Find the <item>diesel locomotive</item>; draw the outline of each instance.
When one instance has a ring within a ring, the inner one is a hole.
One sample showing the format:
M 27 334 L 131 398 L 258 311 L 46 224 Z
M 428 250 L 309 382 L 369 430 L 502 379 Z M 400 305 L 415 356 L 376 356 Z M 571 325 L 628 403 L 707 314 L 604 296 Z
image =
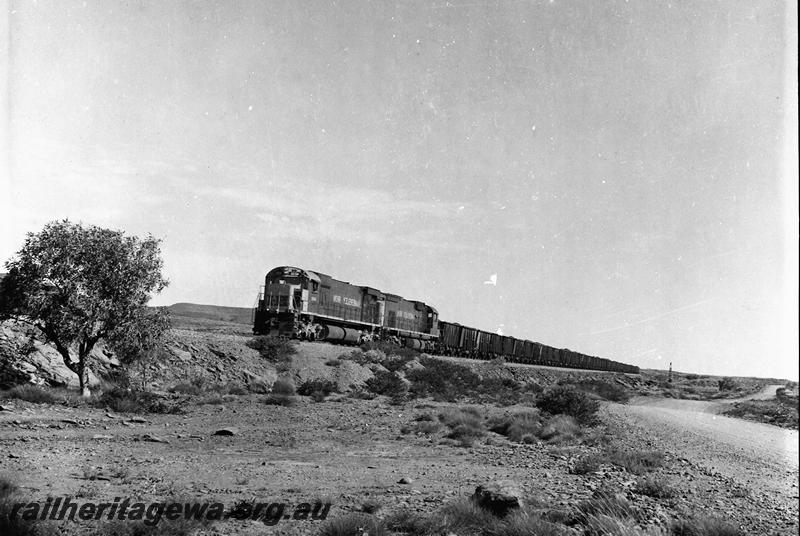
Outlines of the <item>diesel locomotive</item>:
M 439 354 L 486 360 L 502 357 L 508 361 L 521 363 L 631 373 L 639 373 L 638 367 L 564 349 L 558 349 L 536 342 L 518 339 L 439 320 L 437 309 L 421 301 L 410 300 L 369 287 L 353 285 L 325 274 L 288 266 L 280 266 L 269 271 L 253 312 L 253 332 L 257 335 L 279 336 L 310 340 L 323 340 L 336 343 L 359 344 L 373 340 L 389 340 L 413 349 Z

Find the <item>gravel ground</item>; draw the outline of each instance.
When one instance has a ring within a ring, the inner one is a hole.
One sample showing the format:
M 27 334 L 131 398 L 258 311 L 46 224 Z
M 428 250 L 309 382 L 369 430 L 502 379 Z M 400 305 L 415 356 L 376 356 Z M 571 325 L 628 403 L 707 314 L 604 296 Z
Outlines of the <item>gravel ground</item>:
M 14 400 L 0 415 L 0 473 L 15 479 L 31 499 L 43 501 L 48 496 L 71 495 L 97 501 L 109 501 L 115 497 L 135 497 L 158 502 L 174 496 L 221 502 L 228 506 L 242 499 L 296 503 L 326 498 L 332 502 L 331 519 L 371 501 L 383 505 L 383 514 L 402 507 L 429 513 L 457 497 L 469 495 L 482 482 L 509 478 L 520 482 L 525 492 L 554 509 L 567 509 L 602 487 L 622 492 L 655 524 L 694 512 L 725 517 L 746 529 L 748 534 L 792 534 L 797 530 L 796 469 L 783 469 L 766 462 L 758 467 L 758 457 L 744 457 L 726 443 L 716 443 L 710 456 L 709 442 L 677 422 L 671 428 L 639 406 L 610 405 L 602 412 L 616 444 L 624 448 L 665 451 L 667 462 L 653 473 L 672 482 L 680 493 L 672 499 L 658 500 L 632 492 L 640 477 L 606 464 L 589 475 L 574 475 L 568 470 L 578 458 L 599 448 L 582 444 L 553 445 L 516 445 L 493 433 L 469 449 L 442 442 L 440 436 L 401 434 L 401 427 L 421 413 L 437 413 L 448 404 L 411 402 L 403 406 L 390 406 L 385 401 L 344 398 L 315 404 L 305 398 L 295 407 L 267 406 L 259 395 L 228 397 L 222 405 L 185 404 L 187 415 L 148 415 L 143 423 L 96 409 L 39 405 Z M 225 521 L 214 526 L 222 534 L 264 534 L 264 526 L 254 521 Z M 315 530 L 312 522 L 287 521 L 269 529 L 273 534 L 306 534 Z M 236 426 L 234 436 L 212 436 L 215 429 Z M 67 534 L 81 534 L 80 523 L 66 524 Z M 724 459 L 731 472 L 709 464 Z M 496 408 L 481 408 L 484 413 L 507 411 Z M 398 483 L 405 476 L 411 484 Z M 766 486 L 772 480 L 781 485 Z

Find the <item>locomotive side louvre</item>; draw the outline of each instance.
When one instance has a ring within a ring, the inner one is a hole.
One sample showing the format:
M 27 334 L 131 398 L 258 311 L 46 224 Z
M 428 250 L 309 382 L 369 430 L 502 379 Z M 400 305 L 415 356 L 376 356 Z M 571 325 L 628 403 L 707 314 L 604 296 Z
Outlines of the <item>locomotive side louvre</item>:
M 425 330 L 427 319 L 424 305 L 420 302 L 406 300 L 399 296 L 391 294 L 385 294 L 385 310 L 386 314 L 384 326 L 391 329 L 395 329 L 403 331 L 420 333 Z
M 365 316 L 362 306 L 364 299 L 364 292 L 362 288 L 345 282 L 339 281 L 325 274 L 317 274 L 320 280 L 319 289 L 319 297 L 316 308 L 310 308 L 309 312 L 349 321 L 358 322 L 376 323 L 377 318 L 371 315 L 369 307 Z

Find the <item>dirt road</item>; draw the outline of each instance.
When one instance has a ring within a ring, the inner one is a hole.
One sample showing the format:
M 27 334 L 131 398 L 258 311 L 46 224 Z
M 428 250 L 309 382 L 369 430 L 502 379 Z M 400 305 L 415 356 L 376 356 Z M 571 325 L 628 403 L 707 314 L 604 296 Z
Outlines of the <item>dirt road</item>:
M 722 475 L 763 501 L 763 508 L 775 510 L 787 518 L 797 519 L 798 477 L 798 432 L 769 425 L 725 417 L 717 414 L 724 405 L 730 402 L 637 398 L 628 405 L 613 405 L 608 408 L 610 413 L 640 428 L 669 451 L 693 461 L 709 472 Z M 768 386 L 762 392 L 747 398 L 767 398 L 774 395 L 777 386 Z

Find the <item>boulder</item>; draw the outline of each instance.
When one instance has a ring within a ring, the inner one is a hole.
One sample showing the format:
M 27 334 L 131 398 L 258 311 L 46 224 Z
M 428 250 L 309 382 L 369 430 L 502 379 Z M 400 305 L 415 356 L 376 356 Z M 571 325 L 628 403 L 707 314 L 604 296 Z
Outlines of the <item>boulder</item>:
M 253 373 L 246 369 L 243 369 L 244 383 L 246 384 L 249 391 L 254 393 L 265 394 L 270 392 L 272 386 L 277 378 L 277 372 L 273 370 L 268 370 L 263 374 L 259 375 Z
M 481 485 L 476 488 L 473 499 L 477 505 L 499 517 L 503 517 L 512 510 L 521 508 L 523 504 L 523 495 L 521 487 L 518 483 L 510 480 L 499 480 Z
M 46 344 L 34 330 L 14 321 L 7 321 L 0 324 L 0 385 L 10 386 L 22 383 L 29 383 L 37 385 L 62 386 L 74 388 L 78 386 L 78 376 L 64 364 L 62 357 L 53 346 Z M 102 343 L 96 346 L 89 356 L 89 387 L 96 387 L 100 382 L 95 372 L 105 375 L 120 365 L 116 359 L 109 358 Z

